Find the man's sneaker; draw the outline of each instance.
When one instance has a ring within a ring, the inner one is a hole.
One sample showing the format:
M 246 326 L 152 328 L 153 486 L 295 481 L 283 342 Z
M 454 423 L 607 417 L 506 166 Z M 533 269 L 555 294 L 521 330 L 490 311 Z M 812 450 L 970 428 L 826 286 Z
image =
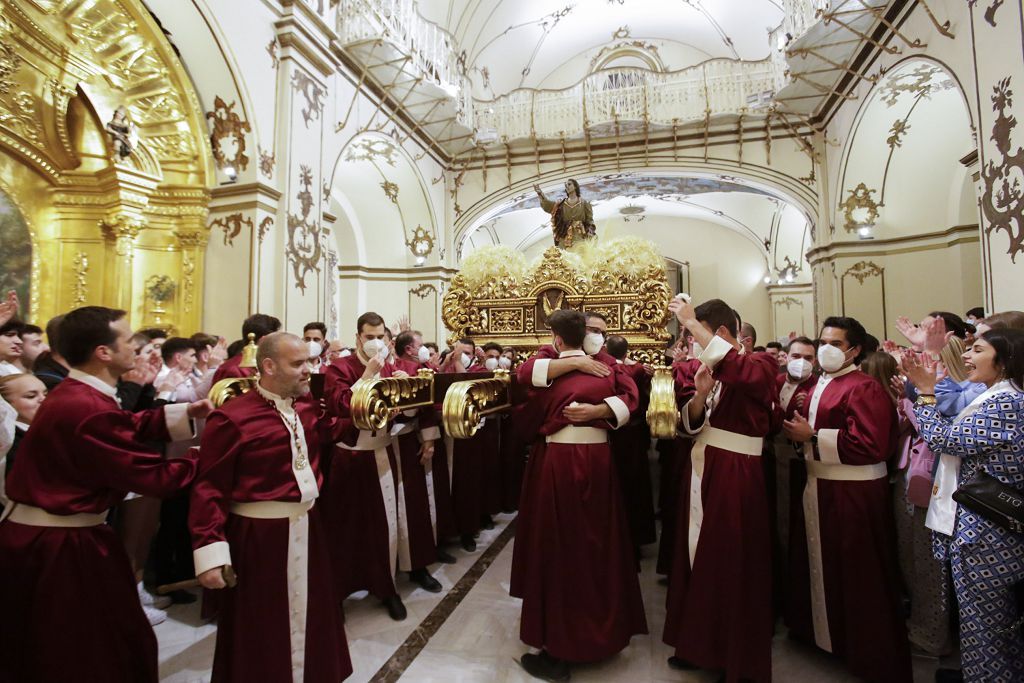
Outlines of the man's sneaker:
M 163 622 L 167 619 L 167 613 L 163 610 L 147 605 L 141 605 L 151 626 L 157 625 Z
M 171 598 L 167 596 L 158 596 L 151 593 L 145 588 L 141 581 L 137 585 L 138 594 L 142 605 L 156 608 L 162 610 L 170 606 L 172 602 Z

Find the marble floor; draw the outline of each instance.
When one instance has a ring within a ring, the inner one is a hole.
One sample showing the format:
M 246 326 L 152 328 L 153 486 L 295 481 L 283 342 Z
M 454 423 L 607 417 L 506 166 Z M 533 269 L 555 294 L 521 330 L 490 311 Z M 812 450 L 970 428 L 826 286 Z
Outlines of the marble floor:
M 442 594 L 430 594 L 402 579 L 399 587 L 410 616 L 403 622 L 393 622 L 375 599 L 357 595 L 345 602 L 346 626 L 354 669 L 352 682 L 467 683 L 527 683 L 533 680 L 518 666 L 518 657 L 528 649 L 518 639 L 520 601 L 509 596 L 508 592 L 513 543 L 511 531 L 503 535 L 513 515 L 498 515 L 496 529 L 482 532 L 476 553 L 454 552 L 459 561 L 453 565 L 436 565 L 434 574 L 444 587 Z M 713 674 L 672 671 L 665 662 L 672 653 L 660 638 L 665 616 L 664 599 L 666 588 L 659 584 L 654 569 L 653 545 L 647 547 L 640 578 L 651 635 L 633 638 L 631 646 L 611 660 L 598 665 L 574 668 L 572 678 L 576 682 L 641 681 L 702 683 L 716 679 Z M 216 627 L 201 622 L 198 604 L 171 607 L 168 620 L 155 628 L 160 646 L 160 677 L 166 683 L 196 683 L 209 681 Z M 773 680 L 785 683 L 856 682 L 834 658 L 788 640 L 779 629 L 773 648 Z M 928 658 L 914 658 L 914 683 L 931 683 L 938 661 Z M 493 543 L 504 546 L 497 552 L 487 550 Z

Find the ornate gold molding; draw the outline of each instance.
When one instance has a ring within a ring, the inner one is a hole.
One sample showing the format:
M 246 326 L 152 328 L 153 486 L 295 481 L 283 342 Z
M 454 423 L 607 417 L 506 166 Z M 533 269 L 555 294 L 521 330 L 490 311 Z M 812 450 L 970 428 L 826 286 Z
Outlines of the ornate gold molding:
M 671 367 L 656 364 L 651 382 L 650 400 L 646 418 L 651 431 L 651 437 L 659 439 L 675 439 L 680 417 L 675 391 L 675 383 Z
M 434 405 L 434 372 L 428 369 L 421 369 L 415 377 L 392 377 L 372 379 L 360 379 L 353 385 L 351 404 L 353 424 L 359 429 L 376 431 L 386 428 L 391 412 L 396 409 L 408 409 Z
M 210 224 L 210 229 L 219 228 L 224 231 L 223 240 L 225 246 L 234 246 L 234 239 L 240 234 L 243 227 L 247 227 L 251 230 L 254 224 L 252 218 L 245 216 L 240 212 L 213 219 Z
M 857 279 L 860 284 L 863 284 L 865 280 L 871 277 L 881 277 L 884 273 L 884 269 L 873 262 L 867 261 L 860 261 L 849 268 L 843 273 L 842 278 L 846 278 L 848 275 Z
M 862 181 L 853 190 L 849 190 L 849 195 L 845 201 L 839 205 L 845 219 L 844 227 L 849 232 L 856 231 L 860 226 L 874 223 L 880 215 L 879 206 L 871 196 L 875 193 L 875 189 L 869 189 Z M 855 219 L 854 213 L 863 210 L 867 213 Z
M 77 308 L 86 304 L 88 292 L 88 274 L 90 266 L 87 253 L 79 250 L 72 261 L 75 278 L 72 289 L 72 301 L 71 308 Z
M 292 265 L 296 286 L 304 292 L 306 287 L 305 278 L 310 271 L 319 272 L 322 254 L 321 227 L 316 218 L 311 216 L 314 204 L 312 193 L 312 169 L 306 165 L 300 165 L 299 183 L 302 188 L 297 194 L 300 205 L 301 215 L 288 214 L 286 256 Z
M 228 105 L 220 96 L 215 96 L 214 109 L 206 113 L 206 118 L 213 124 L 213 129 L 210 135 L 210 139 L 213 155 L 220 168 L 232 167 L 238 172 L 246 170 L 250 159 L 245 153 L 246 146 L 245 133 L 252 132 L 250 123 L 242 119 L 233 109 L 237 103 L 233 101 Z M 230 139 L 235 142 L 235 154 L 229 158 L 226 152 L 224 142 Z
M 409 290 L 409 293 L 414 295 L 421 299 L 425 299 L 432 293 L 437 295 L 438 289 L 433 285 L 428 283 L 424 283 Z
M 422 226 L 418 225 L 411 236 L 405 243 L 414 256 L 424 258 L 432 252 L 434 247 L 434 237 L 426 230 Z

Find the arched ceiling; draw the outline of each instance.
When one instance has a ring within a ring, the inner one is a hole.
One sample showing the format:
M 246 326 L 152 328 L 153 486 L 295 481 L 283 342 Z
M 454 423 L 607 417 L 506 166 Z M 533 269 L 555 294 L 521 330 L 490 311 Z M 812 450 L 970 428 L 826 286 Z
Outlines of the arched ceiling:
M 766 271 L 774 279 L 792 273 L 792 282 L 810 281 L 810 270 L 803 255 L 811 245 L 810 226 L 806 216 L 794 203 L 760 188 L 739 183 L 739 179 L 696 176 L 650 175 L 636 173 L 619 173 L 581 182 L 581 195 L 593 204 L 598 233 L 641 234 L 644 222 L 657 216 L 659 225 L 676 225 L 679 240 L 685 242 L 687 224 L 712 224 L 739 234 L 756 246 L 764 258 Z M 551 240 L 550 218 L 541 208 L 535 194 L 516 198 L 468 231 L 459 246 L 461 259 L 483 245 L 500 244 L 531 254 Z M 560 198 L 565 194 L 559 185 L 541 187 L 550 198 Z
M 713 58 L 760 60 L 770 55 L 768 32 L 778 27 L 783 19 L 782 0 L 579 0 L 553 4 L 544 0 L 421 0 L 416 4 L 422 16 L 449 31 L 462 54 L 477 98 L 490 99 L 519 88 L 558 89 L 569 87 L 609 60 L 606 66 L 638 64 L 642 52 L 668 71 L 676 71 Z M 615 62 L 615 53 L 623 55 Z

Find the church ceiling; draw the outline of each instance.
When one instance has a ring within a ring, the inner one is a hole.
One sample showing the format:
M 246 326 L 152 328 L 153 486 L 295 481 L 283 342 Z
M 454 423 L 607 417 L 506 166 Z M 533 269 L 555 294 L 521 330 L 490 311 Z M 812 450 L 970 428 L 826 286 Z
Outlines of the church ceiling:
M 421 16 L 445 29 L 454 39 L 473 85 L 473 95 L 479 99 L 493 99 L 519 88 L 556 89 L 570 87 L 598 67 L 611 65 L 646 66 L 654 70 L 677 71 L 710 59 L 759 60 L 770 55 L 769 31 L 779 26 L 783 19 L 782 2 L 774 0 L 568 0 L 553 4 L 544 0 L 421 0 L 417 5 Z

